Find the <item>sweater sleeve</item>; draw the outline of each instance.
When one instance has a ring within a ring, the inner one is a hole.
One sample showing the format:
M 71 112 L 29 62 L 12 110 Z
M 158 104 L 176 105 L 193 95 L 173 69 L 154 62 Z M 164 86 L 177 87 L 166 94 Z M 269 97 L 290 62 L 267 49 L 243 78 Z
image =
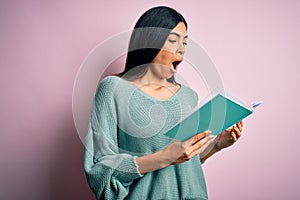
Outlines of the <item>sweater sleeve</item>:
M 98 199 L 123 199 L 128 194 L 130 185 L 134 179 L 139 178 L 144 176 L 138 171 L 138 167 L 136 161 L 136 157 L 126 153 L 119 153 L 117 134 L 117 116 L 116 118 L 117 111 L 115 108 L 113 94 L 113 78 L 105 77 L 100 83 L 94 98 L 87 133 L 85 140 L 84 157 L 84 168 L 87 180 L 90 187 Z

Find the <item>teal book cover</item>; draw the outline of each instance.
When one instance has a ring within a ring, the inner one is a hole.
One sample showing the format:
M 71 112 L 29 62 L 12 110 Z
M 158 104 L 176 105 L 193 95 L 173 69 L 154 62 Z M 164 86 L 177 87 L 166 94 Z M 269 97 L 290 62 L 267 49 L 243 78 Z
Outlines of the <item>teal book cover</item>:
M 261 101 L 253 104 L 249 107 L 245 106 L 243 103 L 233 96 L 221 89 L 217 88 L 207 97 L 186 117 L 167 132 L 165 134 L 166 136 L 183 141 L 188 139 L 198 133 L 208 130 L 212 131 L 212 135 L 217 135 L 241 120 L 252 114 L 255 108 L 263 102 Z

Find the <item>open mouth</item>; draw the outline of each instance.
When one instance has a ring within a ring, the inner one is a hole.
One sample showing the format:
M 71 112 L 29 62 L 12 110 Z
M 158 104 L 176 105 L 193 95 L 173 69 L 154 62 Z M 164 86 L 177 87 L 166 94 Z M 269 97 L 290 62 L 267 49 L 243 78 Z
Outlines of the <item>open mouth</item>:
M 171 69 L 174 73 L 177 72 L 178 68 L 178 66 L 182 61 L 183 60 L 180 60 L 172 62 L 172 66 Z

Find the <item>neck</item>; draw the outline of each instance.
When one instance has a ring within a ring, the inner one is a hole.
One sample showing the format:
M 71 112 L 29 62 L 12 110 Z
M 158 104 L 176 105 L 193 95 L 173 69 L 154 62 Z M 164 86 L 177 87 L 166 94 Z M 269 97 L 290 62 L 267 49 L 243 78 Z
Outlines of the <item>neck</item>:
M 145 75 L 140 78 L 139 78 L 135 81 L 140 85 L 153 85 L 153 84 L 157 85 L 166 86 L 170 86 L 171 84 L 172 83 L 168 82 L 166 77 L 161 76 L 161 75 L 156 73 L 152 71 L 150 67 L 149 67 Z

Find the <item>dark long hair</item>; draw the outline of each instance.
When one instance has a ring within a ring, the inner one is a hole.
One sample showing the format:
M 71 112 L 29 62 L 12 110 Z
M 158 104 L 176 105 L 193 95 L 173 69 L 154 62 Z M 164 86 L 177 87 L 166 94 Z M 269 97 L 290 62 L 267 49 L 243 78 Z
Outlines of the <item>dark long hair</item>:
M 152 8 L 148 10 L 140 17 L 136 23 L 132 32 L 129 44 L 125 66 L 124 71 L 114 75 L 121 77 L 121 76 L 127 79 L 136 79 L 144 75 L 148 68 L 148 64 L 152 62 L 163 46 L 171 30 L 178 25 L 179 22 L 183 22 L 187 28 L 187 23 L 182 15 L 172 8 L 164 6 L 158 6 Z M 176 83 L 174 75 L 167 80 L 172 83 Z

